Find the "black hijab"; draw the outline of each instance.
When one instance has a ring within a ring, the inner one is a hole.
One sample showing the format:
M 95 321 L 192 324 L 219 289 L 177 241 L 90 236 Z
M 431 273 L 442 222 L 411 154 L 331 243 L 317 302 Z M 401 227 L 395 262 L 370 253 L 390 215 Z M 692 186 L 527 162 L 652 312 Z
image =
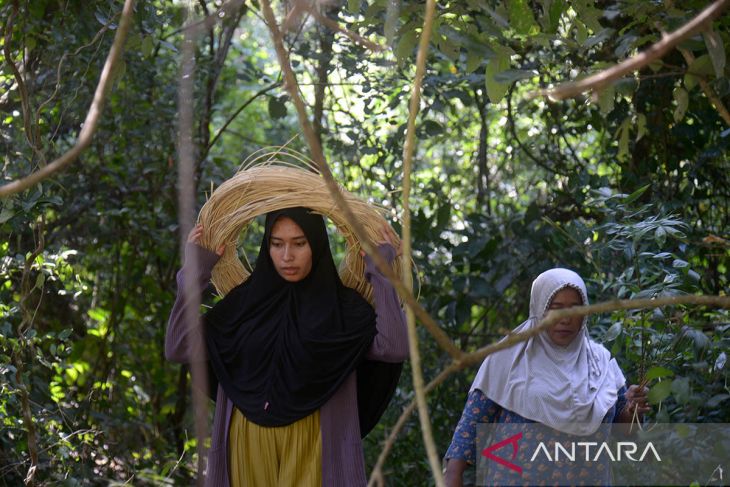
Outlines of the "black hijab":
M 323 218 L 304 207 L 284 209 L 267 214 L 264 235 L 254 271 L 246 281 L 232 290 L 205 315 L 206 341 L 212 370 L 226 394 L 247 419 L 262 426 L 281 426 L 290 424 L 316 411 L 331 397 L 354 370 L 358 370 L 358 397 L 361 431 L 363 436 L 374 426 L 390 400 L 400 374 L 401 364 L 386 364 L 363 360 L 376 334 L 375 311 L 359 293 L 343 285 L 333 260 Z M 312 269 L 302 281 L 291 283 L 282 278 L 276 270 L 269 253 L 269 244 L 273 225 L 279 217 L 289 217 L 301 227 L 312 250 Z

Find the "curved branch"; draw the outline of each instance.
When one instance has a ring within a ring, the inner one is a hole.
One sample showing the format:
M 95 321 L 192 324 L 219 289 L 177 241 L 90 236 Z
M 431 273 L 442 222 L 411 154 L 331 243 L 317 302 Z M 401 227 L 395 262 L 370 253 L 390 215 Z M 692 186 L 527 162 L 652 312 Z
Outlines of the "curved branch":
M 228 127 L 243 110 L 259 97 L 265 94 L 280 85 L 280 80 L 278 80 L 266 86 L 257 92 L 239 107 L 216 133 L 212 140 L 208 145 L 205 152 L 208 152 L 218 140 L 226 130 Z
M 18 86 L 18 91 L 20 96 L 26 140 L 33 151 L 39 158 L 42 164 L 46 163 L 42 152 L 40 148 L 37 131 L 34 130 L 32 120 L 36 119 L 30 103 L 28 90 L 22 75 L 19 69 L 13 61 L 10 47 L 13 31 L 12 29 L 14 20 L 17 14 L 17 4 L 14 4 L 4 27 L 5 33 L 3 51 L 5 60 L 8 64 Z
M 76 142 L 72 148 L 54 161 L 25 177 L 0 187 L 0 197 L 6 197 L 19 193 L 45 179 L 77 159 L 82 152 L 89 146 L 100 119 L 106 97 L 111 87 L 112 79 L 112 73 L 123 51 L 123 46 L 132 22 L 134 0 L 125 0 L 119 26 L 102 71 L 92 103 Z
M 409 201 L 411 186 L 411 173 L 412 161 L 416 143 L 416 119 L 420 106 L 422 82 L 424 77 L 428 50 L 432 31 L 435 8 L 435 0 L 427 0 L 423 26 L 416 61 L 416 71 L 411 94 L 403 158 L 403 193 L 402 197 L 403 211 L 402 239 L 403 245 L 403 279 L 409 292 L 413 290 L 411 239 L 411 222 Z M 435 447 L 429 413 L 425 395 L 415 316 L 412 308 L 408 307 L 406 313 L 412 375 L 422 434 L 427 455 L 436 486 L 441 487 L 445 485 L 439 459 Z
M 536 156 L 526 147 L 520 139 L 517 133 L 512 108 L 512 98 L 515 85 L 514 83 L 510 88 L 506 97 L 507 107 L 507 117 L 510 133 L 519 147 L 528 157 L 531 160 L 540 167 L 551 173 L 567 177 L 568 174 L 555 168 L 551 167 Z
M 309 13 L 319 22 L 333 31 L 339 32 L 346 36 L 355 43 L 365 48 L 375 52 L 384 52 L 387 48 L 369 40 L 356 33 L 349 30 L 343 27 L 336 21 L 324 15 L 308 0 L 297 0 L 295 3 L 295 9 L 292 13 L 299 9 L 305 10 Z
M 312 154 L 312 159 L 317 165 L 334 199 L 346 218 L 363 249 L 372 259 L 378 269 L 393 285 L 399 295 L 407 305 L 413 309 L 416 316 L 432 335 L 441 348 L 445 350 L 454 358 L 460 358 L 462 353 L 454 344 L 436 322 L 418 302 L 377 251 L 345 200 L 338 186 L 326 161 L 320 144 L 307 117 L 306 108 L 298 90 L 298 84 L 290 63 L 288 53 L 284 47 L 282 34 L 278 28 L 269 0 L 260 0 L 266 23 L 270 31 L 284 76 L 285 82 L 285 87 L 289 93 L 297 111 L 299 122 Z
M 717 0 L 701 12 L 694 18 L 683 26 L 672 33 L 665 36 L 646 50 L 612 67 L 575 82 L 569 82 L 550 89 L 537 91 L 536 95 L 548 97 L 553 100 L 561 100 L 575 97 L 586 91 L 593 90 L 599 90 L 620 78 L 643 67 L 664 56 L 668 51 L 677 46 L 680 42 L 705 29 L 710 22 L 722 13 L 724 9 L 730 6 L 730 0 Z

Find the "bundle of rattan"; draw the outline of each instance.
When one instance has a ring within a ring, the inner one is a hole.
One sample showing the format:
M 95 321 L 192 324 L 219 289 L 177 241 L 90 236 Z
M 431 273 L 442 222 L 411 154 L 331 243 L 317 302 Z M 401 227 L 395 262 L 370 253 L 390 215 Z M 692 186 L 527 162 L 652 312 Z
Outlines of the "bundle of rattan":
M 214 250 L 224 243 L 227 249 L 212 271 L 212 281 L 218 292 L 223 295 L 248 278 L 249 273 L 239 259 L 236 248 L 238 237 L 257 216 L 276 210 L 289 207 L 303 206 L 323 215 L 333 222 L 348 244 L 346 254 L 340 265 L 339 273 L 344 284 L 356 290 L 372 303 L 372 290 L 364 275 L 364 260 L 360 254 L 361 246 L 345 217 L 343 211 L 337 206 L 322 177 L 311 162 L 296 152 L 281 149 L 274 152 L 267 152 L 252 158 L 238 173 L 215 190 L 201 210 L 199 219 L 204 228 L 201 245 Z M 349 205 L 371 242 L 382 241 L 382 228 L 387 224 L 383 210 L 359 199 L 344 189 L 340 188 Z M 393 262 L 393 270 L 400 276 L 400 258 Z

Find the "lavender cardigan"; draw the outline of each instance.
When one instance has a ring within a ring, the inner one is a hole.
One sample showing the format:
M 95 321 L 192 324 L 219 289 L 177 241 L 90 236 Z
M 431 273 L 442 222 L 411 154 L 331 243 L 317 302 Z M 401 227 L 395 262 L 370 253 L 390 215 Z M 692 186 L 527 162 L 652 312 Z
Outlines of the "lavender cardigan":
M 366 486 L 366 476 L 358 417 L 355 372 L 353 372 L 336 392 L 320 409 L 320 425 L 322 444 L 322 487 L 347 486 Z M 366 276 L 372 285 L 374 294 L 377 333 L 366 358 L 379 361 L 396 363 L 404 361 L 408 356 L 407 331 L 403 314 L 396 292 L 389 282 L 376 268 L 371 260 L 366 256 Z M 197 356 L 195 349 L 203 345 L 202 327 L 198 326 L 194 331 L 188 332 L 183 318 L 186 305 L 183 291 L 183 274 L 193 275 L 197 291 L 201 294 L 209 283 L 213 267 L 219 258 L 217 254 L 194 244 L 188 243 L 185 254 L 196 251 L 197 269 L 188 269 L 187 262 L 177 275 L 178 294 L 170 316 L 165 339 L 165 355 L 168 360 L 180 363 L 188 363 L 191 356 Z M 217 395 L 205 485 L 212 487 L 228 487 L 228 435 L 233 405 L 219 385 Z M 380 245 L 379 251 L 389 262 L 396 255 L 391 245 Z

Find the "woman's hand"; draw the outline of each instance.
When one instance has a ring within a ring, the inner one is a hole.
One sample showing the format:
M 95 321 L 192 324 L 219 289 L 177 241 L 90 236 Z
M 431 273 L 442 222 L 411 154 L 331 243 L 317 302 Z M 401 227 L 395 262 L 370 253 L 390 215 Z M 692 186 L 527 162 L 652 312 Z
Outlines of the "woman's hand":
M 637 413 L 641 415 L 651 410 L 651 408 L 648 403 L 647 392 L 648 394 L 648 388 L 634 384 L 629 387 L 625 395 L 627 401 L 625 409 L 628 409 L 631 414 Z
M 445 483 L 447 487 L 463 487 L 463 474 L 467 467 L 468 466 L 466 461 L 459 459 L 454 459 L 452 458 L 447 460 L 446 468 L 444 476 Z
M 377 246 L 384 244 L 390 245 L 395 251 L 395 257 L 402 255 L 402 245 L 397 235 L 393 229 L 386 223 L 384 223 L 381 228 L 381 240 L 377 241 L 376 244 Z M 362 250 L 360 250 L 360 254 L 363 258 L 365 256 L 365 252 Z
M 200 222 L 194 227 L 192 228 L 188 235 L 187 240 L 188 243 L 192 243 L 196 245 L 201 246 L 200 242 L 203 232 L 203 226 Z M 218 256 L 222 256 L 225 251 L 225 244 L 221 244 L 215 251 Z

